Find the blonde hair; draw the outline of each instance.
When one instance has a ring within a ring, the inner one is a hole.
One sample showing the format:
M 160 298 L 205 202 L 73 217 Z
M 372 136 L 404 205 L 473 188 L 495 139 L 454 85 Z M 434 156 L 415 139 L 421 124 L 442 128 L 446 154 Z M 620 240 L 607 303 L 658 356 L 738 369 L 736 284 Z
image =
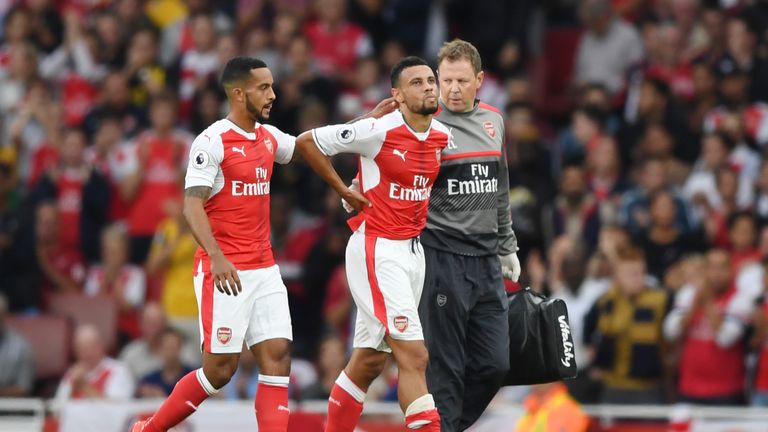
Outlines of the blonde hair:
M 464 59 L 469 61 L 476 75 L 482 70 L 482 63 L 480 55 L 476 47 L 469 42 L 459 39 L 455 39 L 451 41 L 444 43 L 438 53 L 438 67 L 445 59 L 452 62 Z

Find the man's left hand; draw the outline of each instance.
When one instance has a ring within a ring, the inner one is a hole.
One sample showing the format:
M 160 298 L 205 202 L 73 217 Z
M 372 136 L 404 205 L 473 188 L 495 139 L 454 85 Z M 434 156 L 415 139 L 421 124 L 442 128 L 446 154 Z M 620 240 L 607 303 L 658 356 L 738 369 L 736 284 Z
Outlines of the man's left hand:
M 516 253 L 512 253 L 508 255 L 501 255 L 499 256 L 501 263 L 502 270 L 502 274 L 504 278 L 512 280 L 513 282 L 517 282 L 521 273 L 521 265 Z

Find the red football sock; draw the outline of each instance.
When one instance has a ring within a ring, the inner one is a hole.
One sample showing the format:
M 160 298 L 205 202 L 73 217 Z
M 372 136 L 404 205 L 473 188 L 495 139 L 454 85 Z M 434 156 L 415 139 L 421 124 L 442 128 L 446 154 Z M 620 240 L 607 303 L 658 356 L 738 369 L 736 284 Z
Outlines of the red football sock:
M 288 391 L 289 377 L 260 375 L 255 405 L 256 414 L 259 432 L 284 432 L 287 430 L 290 412 L 288 408 Z
M 440 423 L 440 417 L 436 408 L 415 413 L 406 417 L 406 426 L 410 429 L 417 429 L 424 432 L 440 432 L 441 428 Z
M 203 373 L 201 368 L 184 376 L 175 386 L 172 392 L 160 407 L 156 413 L 150 418 L 144 427 L 143 431 L 148 432 L 164 432 L 176 425 L 195 412 L 200 404 L 212 394 L 216 393 L 218 390 L 214 389 Z
M 326 425 L 325 432 L 353 432 L 356 427 L 363 409 L 363 403 L 365 396 L 365 392 L 352 382 L 346 374 L 342 371 L 335 384 L 330 394 L 328 406 L 328 415 Z

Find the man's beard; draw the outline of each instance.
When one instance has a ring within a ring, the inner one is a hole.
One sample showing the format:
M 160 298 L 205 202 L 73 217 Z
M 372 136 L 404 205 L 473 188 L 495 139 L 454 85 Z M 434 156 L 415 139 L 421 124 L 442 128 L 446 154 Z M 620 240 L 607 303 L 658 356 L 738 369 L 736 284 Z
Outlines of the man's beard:
M 246 109 L 253 119 L 258 122 L 263 123 L 267 118 L 262 115 L 263 109 L 259 110 L 250 100 L 246 93 L 245 97 Z
M 422 105 L 417 109 L 412 111 L 415 113 L 421 115 L 431 115 L 437 112 L 438 108 L 438 104 L 435 104 L 435 105 L 431 107 L 426 105 L 426 103 L 422 103 Z

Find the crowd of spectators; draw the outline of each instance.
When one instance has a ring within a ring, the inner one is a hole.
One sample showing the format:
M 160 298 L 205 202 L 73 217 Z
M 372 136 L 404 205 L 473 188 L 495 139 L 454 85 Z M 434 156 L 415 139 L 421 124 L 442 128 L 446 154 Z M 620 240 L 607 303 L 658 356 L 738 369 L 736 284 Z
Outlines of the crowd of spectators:
M 223 3 L 207 0 L 0 0 L 0 315 L 45 315 L 58 295 L 112 297 L 118 311 L 114 348 L 92 324 L 73 328 L 72 366 L 62 378 L 55 397 L 159 397 L 168 393 L 177 379 L 199 363 L 197 308 L 190 279 L 196 245 L 181 215 L 182 184 L 190 140 L 226 112 L 226 100 L 216 81 L 223 64 L 235 54 L 253 55 L 266 61 L 274 75 L 277 98 L 269 122 L 292 135 L 330 122 L 345 122 L 368 111 L 389 93 L 388 70 L 403 55 L 416 53 L 432 61 L 442 41 L 463 37 L 480 49 L 486 72 L 480 98 L 504 111 L 513 221 L 521 249 L 524 284 L 568 302 L 581 378 L 569 383 L 571 394 L 581 402 L 660 403 L 679 401 L 713 404 L 768 403 L 768 158 L 768 0 L 554 0 L 549 2 L 477 0 L 241 0 Z M 277 169 L 272 180 L 272 243 L 289 295 L 294 329 L 292 398 L 324 398 L 346 360 L 354 311 L 343 270 L 344 250 L 349 233 L 337 196 L 300 161 Z M 31 351 L 19 335 L 0 323 L 0 396 L 39 393 L 30 364 Z M 253 398 L 259 373 L 249 355 L 243 355 L 239 371 L 220 397 Z M 395 370 L 391 368 L 369 391 L 369 397 L 395 400 Z M 546 99 L 551 76 L 567 84 L 556 107 Z M 558 32 L 579 40 L 573 50 L 545 43 Z M 347 180 L 355 173 L 358 163 L 351 157 L 334 160 Z M 551 70 L 553 64 L 569 64 L 562 70 Z

